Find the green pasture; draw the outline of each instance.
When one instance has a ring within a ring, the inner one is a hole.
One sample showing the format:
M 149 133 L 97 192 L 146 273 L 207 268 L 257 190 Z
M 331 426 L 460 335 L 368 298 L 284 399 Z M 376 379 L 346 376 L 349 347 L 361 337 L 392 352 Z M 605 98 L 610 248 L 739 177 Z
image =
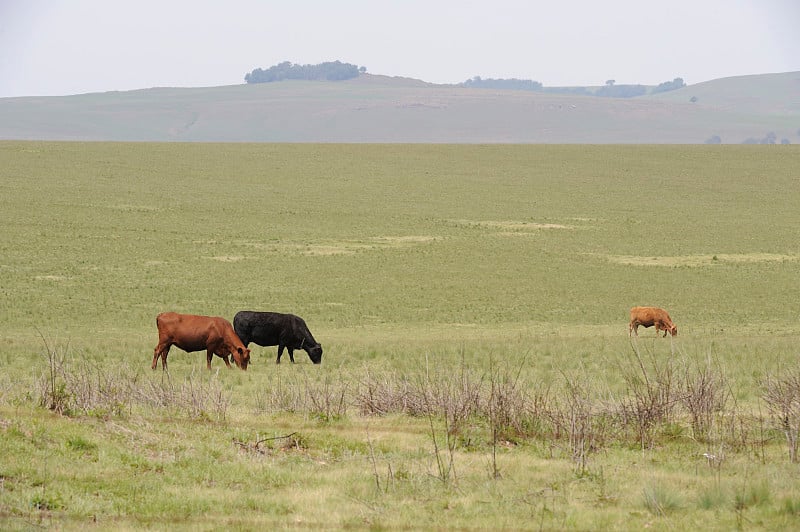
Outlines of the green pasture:
M 797 371 L 800 306 L 800 150 L 793 146 L 617 146 L 57 143 L 0 141 L 0 528 L 136 528 L 179 529 L 344 528 L 673 529 L 787 528 L 800 526 L 800 468 L 788 458 L 785 434 L 764 399 L 767 383 Z M 429 391 L 512 382 L 525 397 L 551 397 L 555 410 L 575 412 L 574 398 L 584 397 L 595 408 L 631 392 L 630 368 L 658 368 L 667 362 L 679 373 L 709 366 L 724 376 L 728 398 L 720 417 L 734 411 L 741 428 L 722 422 L 701 442 L 682 412 L 637 440 L 608 430 L 576 459 L 573 439 L 530 427 L 493 438 L 494 418 L 471 417 L 454 429 L 448 414 L 364 413 L 364 389 L 381 382 L 384 397 L 403 383 Z M 171 349 L 169 374 L 150 370 L 159 312 L 170 310 L 231 318 L 242 309 L 290 312 L 302 316 L 325 351 L 319 367 L 298 350 L 295 364 L 274 364 L 277 349 L 254 346 L 249 371 L 227 370 L 217 357 L 207 373 L 204 354 Z M 680 330 L 673 340 L 643 328 L 636 343 L 627 336 L 628 309 L 636 304 L 666 307 Z M 75 402 L 81 393 L 97 395 L 88 409 Z

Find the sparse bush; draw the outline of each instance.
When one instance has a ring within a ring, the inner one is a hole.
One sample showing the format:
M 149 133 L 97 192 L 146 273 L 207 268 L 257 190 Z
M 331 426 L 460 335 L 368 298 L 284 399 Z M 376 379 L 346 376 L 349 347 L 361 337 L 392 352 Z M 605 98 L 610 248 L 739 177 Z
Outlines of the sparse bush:
M 361 415 L 384 415 L 392 413 L 405 413 L 411 415 L 422 415 L 423 408 L 419 401 L 418 393 L 405 375 L 382 374 L 378 375 L 367 369 L 365 376 L 361 378 L 355 395 L 355 403 Z
M 437 371 L 424 375 L 414 375 L 403 373 L 375 373 L 369 370 L 360 378 L 353 401 L 361 415 L 384 415 L 396 413 L 418 416 L 437 414 L 446 415 L 449 431 L 454 435 L 459 435 L 472 420 L 488 422 L 495 433 L 491 440 L 512 440 L 533 436 L 543 436 L 554 433 L 550 428 L 550 389 L 545 385 L 533 387 L 541 391 L 531 396 L 525 391 L 531 388 L 521 378 L 518 370 L 515 375 L 507 370 L 490 369 L 490 375 L 478 374 L 462 365 L 459 371 L 445 373 Z
M 67 389 L 67 385 L 64 379 L 66 358 L 66 348 L 60 349 L 55 345 L 52 349 L 46 340 L 42 335 L 45 349 L 45 356 L 47 363 L 46 371 L 41 374 L 37 382 L 39 394 L 39 405 L 61 414 L 69 416 L 72 399 Z
M 565 437 L 568 441 L 570 456 L 575 464 L 579 475 L 584 475 L 587 471 L 587 465 L 590 454 L 602 448 L 608 436 L 609 425 L 611 417 L 598 399 L 596 391 L 593 389 L 594 383 L 585 376 L 572 376 L 564 374 L 564 388 L 557 394 L 549 413 L 553 428 L 553 436 L 557 441 Z
M 573 460 L 581 473 L 585 471 L 588 454 L 592 447 L 593 434 L 592 427 L 592 409 L 593 401 L 584 385 L 580 383 L 568 381 L 565 396 L 567 411 L 567 418 L 569 430 L 569 442 Z
M 763 385 L 764 391 L 764 398 L 776 427 L 784 434 L 787 443 L 790 461 L 794 463 L 799 462 L 798 447 L 800 443 L 800 367 L 796 367 L 783 371 L 781 376 L 768 376 Z
M 347 392 L 350 385 L 346 382 L 331 383 L 329 377 L 326 376 L 323 383 L 319 384 L 313 384 L 306 378 L 305 385 L 306 395 L 308 399 L 308 409 L 312 415 L 323 421 L 332 421 L 342 418 L 346 414 L 347 406 Z
M 230 397 L 217 379 L 191 373 L 180 386 L 176 386 L 168 373 L 164 373 L 159 380 L 142 378 L 142 373 L 124 364 L 118 366 L 113 371 L 102 368 L 80 357 L 77 364 L 66 347 L 50 347 L 45 341 L 47 366 L 35 383 L 40 405 L 63 415 L 85 414 L 103 417 L 123 415 L 135 405 L 156 408 L 176 408 L 184 411 L 192 418 L 214 417 L 224 420 L 230 403 Z
M 712 429 L 716 415 L 723 412 L 730 397 L 730 391 L 721 372 L 707 364 L 694 370 L 686 369 L 683 384 L 683 392 L 680 396 L 680 401 L 689 413 L 693 437 L 698 442 L 709 442 Z
M 294 376 L 287 381 L 284 380 L 283 376 L 279 373 L 276 378 L 276 382 L 264 387 L 258 389 L 255 395 L 255 405 L 259 411 L 268 412 L 276 412 L 280 411 L 297 413 L 306 411 L 306 405 L 307 395 L 304 388 Z
M 630 363 L 620 368 L 626 387 L 627 394 L 619 401 L 618 414 L 624 428 L 634 427 L 637 442 L 644 447 L 651 447 L 654 443 L 655 430 L 658 424 L 671 421 L 678 399 L 672 357 L 658 359 L 651 351 L 647 351 L 650 362 L 646 365 L 637 343 L 632 345 L 633 356 Z

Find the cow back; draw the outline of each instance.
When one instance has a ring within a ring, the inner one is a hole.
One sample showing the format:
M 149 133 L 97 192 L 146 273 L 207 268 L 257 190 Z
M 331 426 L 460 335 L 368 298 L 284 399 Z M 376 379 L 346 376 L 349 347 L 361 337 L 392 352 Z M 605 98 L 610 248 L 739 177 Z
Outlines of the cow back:
M 160 338 L 167 340 L 183 350 L 190 352 L 202 350 L 219 340 L 219 334 L 217 325 L 212 317 L 166 312 L 157 316 L 156 322 Z
M 234 329 L 245 344 L 252 342 L 262 346 L 285 345 L 294 348 L 319 346 L 302 318 L 293 314 L 270 312 L 248 311 L 239 311 L 234 317 Z

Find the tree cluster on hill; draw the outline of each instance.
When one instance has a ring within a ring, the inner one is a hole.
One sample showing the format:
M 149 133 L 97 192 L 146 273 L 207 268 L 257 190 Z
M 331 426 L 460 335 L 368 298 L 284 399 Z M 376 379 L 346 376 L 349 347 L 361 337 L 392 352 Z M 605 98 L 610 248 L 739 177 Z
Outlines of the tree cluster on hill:
M 777 135 L 773 132 L 768 132 L 763 138 L 750 137 L 742 141 L 742 144 L 777 144 Z M 705 144 L 721 144 L 722 141 L 719 135 L 714 135 L 705 140 Z M 791 144 L 791 141 L 787 138 L 782 138 L 780 144 L 785 145 Z M 800 130 L 798 130 L 798 134 L 800 134 Z
M 458 84 L 459 87 L 538 91 L 549 93 L 579 95 L 592 95 L 601 97 L 628 98 L 645 95 L 648 91 L 648 87 L 643 85 L 617 85 L 614 80 L 607 80 L 605 86 L 595 89 L 584 87 L 545 87 L 538 81 L 519 79 L 483 79 L 479 75 Z M 668 81 L 660 84 L 649 91 L 654 94 L 678 89 L 686 86 L 682 78 L 676 78 L 672 81 Z
M 777 144 L 777 136 L 775 132 L 769 131 L 765 136 L 761 138 L 757 138 L 751 137 L 744 140 L 742 144 Z M 781 144 L 788 144 L 791 142 L 785 138 L 781 140 Z
M 664 82 L 655 87 L 652 91 L 653 94 L 679 89 L 687 86 L 682 78 L 678 77 L 671 81 Z
M 355 78 L 361 73 L 367 72 L 365 67 L 337 61 L 325 62 L 315 65 L 306 65 L 294 64 L 288 61 L 273 66 L 265 70 L 260 68 L 255 69 L 244 77 L 246 83 L 262 83 L 286 80 L 314 80 L 337 81 Z

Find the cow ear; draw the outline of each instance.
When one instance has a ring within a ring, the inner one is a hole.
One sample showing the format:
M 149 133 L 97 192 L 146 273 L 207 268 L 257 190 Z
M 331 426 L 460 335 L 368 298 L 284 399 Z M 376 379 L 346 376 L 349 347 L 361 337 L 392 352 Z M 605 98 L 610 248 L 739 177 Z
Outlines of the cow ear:
M 243 348 L 239 347 L 238 346 L 237 350 L 240 355 L 242 355 L 244 353 Z

